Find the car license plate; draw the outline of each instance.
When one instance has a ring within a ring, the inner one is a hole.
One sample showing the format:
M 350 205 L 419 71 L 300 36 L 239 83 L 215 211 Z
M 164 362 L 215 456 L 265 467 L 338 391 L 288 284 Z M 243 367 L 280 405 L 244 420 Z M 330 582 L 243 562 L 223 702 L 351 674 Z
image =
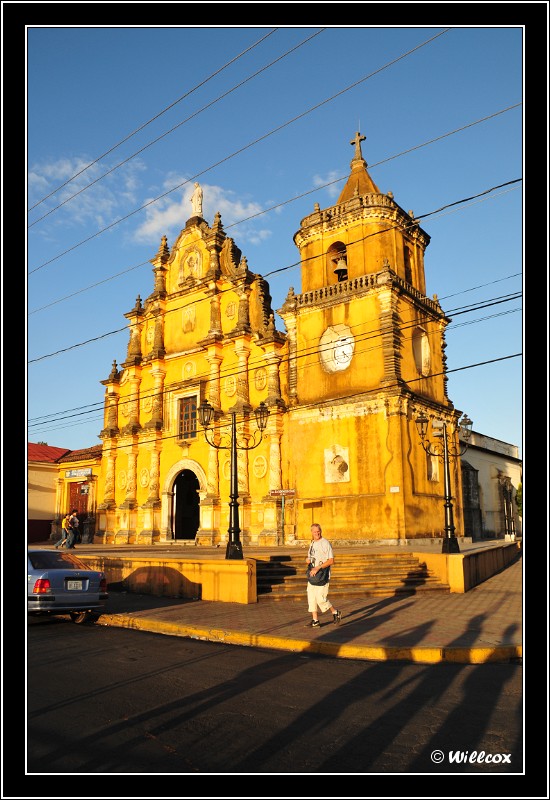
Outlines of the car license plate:
M 82 580 L 68 580 L 67 583 L 67 589 L 70 590 L 75 590 L 82 591 L 83 585 L 83 584 Z

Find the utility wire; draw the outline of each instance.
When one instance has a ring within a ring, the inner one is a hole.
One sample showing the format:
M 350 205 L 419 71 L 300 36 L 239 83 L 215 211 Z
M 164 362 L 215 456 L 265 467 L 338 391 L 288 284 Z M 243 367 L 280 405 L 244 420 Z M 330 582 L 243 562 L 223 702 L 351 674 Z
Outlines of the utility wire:
M 451 29 L 445 29 L 432 37 L 347 87 L 270 131 L 197 173 L 181 183 L 115 221 L 33 269 L 27 274 L 31 275 L 100 235 L 177 190 L 192 181 L 252 147 L 328 103 L 370 78 L 410 55 L 417 50 L 423 47 Z
M 127 326 L 111 331 L 54 352 L 28 361 L 29 364 L 46 359 L 85 345 L 106 337 L 114 335 L 127 330 Z M 267 273 L 264 277 L 268 277 L 273 274 L 281 272 L 304 263 L 308 260 L 318 258 L 318 256 L 311 256 L 310 259 L 305 259 Z M 357 243 L 364 240 L 393 230 L 396 226 L 391 226 L 386 229 L 378 231 L 363 237 L 355 242 L 350 242 L 349 244 Z M 184 306 L 178 306 L 167 311 L 166 314 L 180 311 Z M 456 206 L 467 200 L 454 202 L 448 205 Z M 484 190 L 479 196 L 486 196 L 489 190 Z M 422 216 L 426 217 L 437 212 L 428 212 Z M 234 287 L 230 286 L 225 291 L 233 291 Z M 413 221 L 409 227 L 413 226 L 417 224 Z M 473 200 L 471 196 L 468 200 Z M 208 299 L 206 296 L 203 301 Z M 514 183 L 518 181 L 507 182 Z
M 453 373 L 488 365 L 523 356 L 521 352 L 492 359 L 447 370 L 437 373 L 430 374 L 427 378 L 434 378 L 441 375 L 446 376 Z M 379 391 L 379 387 L 374 387 L 373 389 L 365 390 L 348 395 L 343 398 L 334 398 L 330 400 L 323 399 L 322 401 L 314 402 L 301 405 L 301 408 L 315 408 L 344 400 L 347 401 Z M 178 433 L 174 434 L 167 434 L 163 433 L 160 439 L 164 442 L 173 439 L 178 438 Z M 412 384 L 419 381 L 428 379 L 422 375 L 420 378 L 408 380 L 408 384 Z M 120 450 L 133 447 L 132 443 L 126 445 L 118 444 L 117 447 Z M 158 442 L 156 436 L 154 439 L 141 441 L 141 445 L 146 445 L 151 442 Z M 221 430 L 230 426 L 222 423 L 216 427 Z M 402 388 L 399 383 L 395 383 L 394 388 Z M 51 428 L 45 431 L 60 429 L 58 428 Z M 390 390 L 393 386 L 387 386 Z
M 153 122 L 179 103 L 184 99 L 192 94 L 222 72 L 232 64 L 259 45 L 263 41 L 276 32 L 279 28 L 274 28 L 254 43 L 210 75 L 209 76 L 148 120 L 102 154 L 89 163 L 78 172 L 73 175 L 28 209 L 29 212 L 35 208 L 67 185 L 82 174 L 92 166 L 100 161 Z
M 50 303 L 28 312 L 28 316 L 62 302 L 120 276 L 150 263 L 148 260 L 126 269 L 107 278 Z M 320 185 L 309 191 L 289 199 L 269 208 L 223 227 L 227 230 L 251 219 L 262 215 L 272 210 L 289 204 L 307 195 L 318 191 L 346 178 L 342 177 L 333 181 Z M 461 131 L 467 128 L 492 118 L 517 106 L 511 106 L 507 108 L 443 135 L 383 160 L 372 165 L 370 169 L 419 148 Z M 446 209 L 486 195 L 497 189 L 520 182 L 523 179 L 515 179 L 486 190 L 474 196 L 448 204 L 434 211 L 419 215 L 415 219 L 422 219 L 440 212 Z M 265 274 L 266 277 L 297 265 L 301 262 L 296 262 L 292 265 Z
M 28 422 L 28 428 L 37 428 L 47 431 L 60 429 L 64 427 L 86 424 L 93 420 L 102 420 L 104 408 L 103 401 L 92 404 L 50 414 L 43 417 L 34 418 Z M 508 311 L 457 324 L 456 328 L 467 326 L 512 313 L 517 313 L 518 309 L 513 309 Z M 181 388 L 167 386 L 161 394 L 165 398 Z M 97 416 L 85 420 L 75 419 L 70 424 L 67 420 L 73 418 L 87 416 L 91 414 L 97 414 Z M 135 400 L 134 396 L 125 397 L 120 405 L 126 404 Z M 155 396 L 153 391 L 149 394 L 139 394 L 140 399 L 146 399 Z M 362 355 L 376 348 L 369 347 L 356 351 Z M 56 427 L 45 427 L 49 425 Z
M 495 298 L 465 307 L 459 307 L 453 311 L 454 316 L 481 310 L 488 307 L 521 298 L 521 293 L 517 293 Z M 356 332 L 356 343 L 363 343 L 378 339 L 386 333 L 393 331 L 393 325 L 389 325 L 387 329 L 380 329 L 373 320 L 373 328 L 358 334 L 357 329 L 369 321 L 365 321 L 352 327 Z M 287 364 L 291 360 L 300 360 L 318 351 L 317 343 L 313 345 L 307 345 L 293 353 L 292 358 L 288 354 L 284 360 Z M 103 401 L 55 413 L 66 415 L 73 411 L 79 413 L 70 416 L 78 416 L 85 412 L 81 410 L 91 407 L 91 411 L 95 411 L 95 406 L 103 408 Z M 220 370 L 220 380 L 229 377 L 238 375 L 239 371 L 233 367 Z M 401 333 L 415 328 L 419 325 L 417 319 L 402 325 L 399 329 Z M 381 348 L 384 344 L 377 344 L 369 347 L 362 347 L 356 351 L 359 355 Z M 502 316 L 502 312 L 497 314 L 460 324 L 456 328 L 490 319 L 496 316 Z M 263 364 L 263 359 L 256 362 L 249 362 L 248 369 L 251 370 Z M 141 398 L 157 396 L 155 390 L 151 389 L 150 395 L 138 393 Z M 121 402 L 126 403 L 133 402 L 137 396 L 129 395 Z M 175 390 L 171 386 L 165 386 L 162 394 L 166 395 Z M 195 376 L 197 380 L 207 378 L 209 374 Z M 177 381 L 176 388 L 180 389 L 180 383 Z M 452 311 L 444 312 L 445 316 Z M 435 330 L 432 335 L 439 334 Z M 39 417 L 35 420 L 40 420 L 44 417 Z M 331 349 L 328 344 L 326 350 Z M 407 337 L 409 341 L 413 337 Z M 47 417 L 53 416 L 50 413 Z
M 30 224 L 29 223 L 28 228 L 32 227 L 73 199 L 125 164 L 150 147 L 160 141 L 186 123 L 217 103 L 242 86 L 302 46 L 326 29 L 321 29 L 310 36 L 305 40 L 289 50 L 267 65 L 236 85 L 226 92 L 201 108 L 155 139 L 145 145 L 137 151 L 86 185 Z
M 432 144 L 496 117 L 522 105 L 522 103 L 517 103 L 472 122 L 450 131 L 381 160 L 368 165 L 369 171 L 393 160 Z M 334 179 L 329 182 L 316 186 L 312 189 L 295 196 L 289 199 L 276 204 L 255 214 L 251 215 L 236 222 L 226 226 L 226 229 L 233 227 L 260 216 L 264 214 L 287 205 L 330 186 L 341 182 L 349 177 L 349 174 Z

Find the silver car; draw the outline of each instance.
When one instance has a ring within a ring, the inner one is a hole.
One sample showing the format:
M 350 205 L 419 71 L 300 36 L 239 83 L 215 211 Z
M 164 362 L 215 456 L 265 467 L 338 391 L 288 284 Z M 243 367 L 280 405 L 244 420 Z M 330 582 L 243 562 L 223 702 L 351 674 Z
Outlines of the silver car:
M 105 606 L 108 598 L 107 584 L 104 572 L 91 569 L 70 551 L 64 551 L 40 549 L 28 549 L 28 571 L 27 608 L 28 614 L 69 614 L 73 622 L 80 623 L 88 619 L 97 618 Z

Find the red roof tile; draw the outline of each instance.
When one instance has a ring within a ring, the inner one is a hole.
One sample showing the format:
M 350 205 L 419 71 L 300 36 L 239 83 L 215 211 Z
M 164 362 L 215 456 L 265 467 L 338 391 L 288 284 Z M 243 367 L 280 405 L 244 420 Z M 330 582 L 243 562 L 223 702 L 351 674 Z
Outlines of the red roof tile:
M 85 460 L 92 458 L 100 458 L 101 456 L 103 444 L 99 444 L 87 448 L 70 451 L 66 451 L 64 455 L 59 459 L 60 463 Z
M 28 461 L 36 461 L 54 463 L 60 458 L 70 452 L 67 448 L 56 447 L 43 444 L 32 443 L 28 442 L 27 444 L 28 452 Z

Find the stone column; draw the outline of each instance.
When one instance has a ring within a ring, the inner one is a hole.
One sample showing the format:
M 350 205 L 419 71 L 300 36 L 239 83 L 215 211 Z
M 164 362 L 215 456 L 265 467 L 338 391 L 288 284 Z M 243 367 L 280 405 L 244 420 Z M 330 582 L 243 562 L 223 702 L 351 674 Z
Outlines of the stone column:
M 109 377 L 101 383 L 106 387 L 104 401 L 104 420 L 105 426 L 100 434 L 101 439 L 116 436 L 119 432 L 118 421 L 119 385 L 120 375 L 117 369 L 117 364 L 115 359 Z
M 110 451 L 107 456 L 107 465 L 104 490 L 104 496 L 102 506 L 104 508 L 114 507 L 116 501 L 115 494 L 115 473 L 116 451 Z
M 153 428 L 159 430 L 163 424 L 163 393 L 166 370 L 156 366 L 152 368 L 152 373 L 154 380 L 154 390 L 153 394 L 151 420 L 144 426 L 147 428 Z
M 249 297 L 251 290 L 249 286 L 244 286 L 239 293 L 238 321 L 237 326 L 239 332 L 250 332 L 249 306 Z
M 297 351 L 297 309 L 298 303 L 293 287 L 290 287 L 287 296 L 283 305 L 279 312 L 284 322 L 287 329 L 287 336 L 289 351 L 288 377 L 289 397 L 289 405 L 294 406 L 298 404 L 297 382 L 297 365 L 296 361 Z
M 296 327 L 296 317 L 289 315 L 285 317 L 285 323 L 287 328 L 289 348 L 288 382 L 289 388 L 289 399 L 290 405 L 296 405 L 298 401 L 297 382 L 297 343 L 296 338 L 297 334 Z
M 221 297 L 216 282 L 212 281 L 209 286 L 210 298 L 210 323 L 209 336 L 217 336 L 222 335 L 221 314 Z
M 226 237 L 222 226 L 220 213 L 216 212 L 210 234 L 206 239 L 206 243 L 210 254 L 210 262 L 207 276 L 217 280 L 221 272 L 220 265 L 220 253 Z
M 207 493 L 208 497 L 219 497 L 219 451 L 215 448 L 209 445 L 208 460 L 207 487 Z
M 402 384 L 401 373 L 401 354 L 400 349 L 403 336 L 401 332 L 402 324 L 398 311 L 398 296 L 394 293 L 390 283 L 389 288 L 380 289 L 378 297 L 380 312 L 380 324 L 384 370 L 383 384 Z
M 223 358 L 217 353 L 211 351 L 206 354 L 206 359 L 210 366 L 208 389 L 208 400 L 215 410 L 219 410 L 221 401 L 220 396 L 220 366 Z
M 238 358 L 237 391 L 237 397 L 236 406 L 239 408 L 250 406 L 248 372 L 248 363 L 250 351 L 248 346 L 241 342 L 235 342 L 235 352 Z
M 108 392 L 106 397 L 107 411 L 107 415 L 106 428 L 111 431 L 118 429 L 118 394 Z
M 126 401 L 127 405 L 129 421 L 122 431 L 123 434 L 131 434 L 136 432 L 140 428 L 139 415 L 139 392 L 141 380 L 141 376 L 135 374 L 130 376 L 129 381 L 130 392 Z
M 249 495 L 249 489 L 248 458 L 248 452 L 244 449 L 239 449 L 239 443 L 246 444 L 250 438 L 249 433 L 247 429 L 249 424 L 247 421 L 245 429 L 245 421 L 237 422 L 236 428 L 237 434 L 237 465 L 238 483 L 239 495 Z
M 160 453 L 156 446 L 154 446 L 151 451 L 150 458 L 150 471 L 149 494 L 146 503 L 150 505 L 160 503 L 160 499 L 159 490 L 160 486 L 159 481 L 159 477 Z
M 154 359 L 159 359 L 164 358 L 165 354 L 164 339 L 164 317 L 163 310 L 160 306 L 153 312 L 155 316 L 155 322 L 153 344 L 151 355 Z
M 136 497 L 137 483 L 136 479 L 137 473 L 137 461 L 138 455 L 137 450 L 137 446 L 132 445 L 128 457 L 127 481 L 126 486 L 126 494 L 124 502 L 121 504 L 121 508 L 134 508 L 136 505 Z
M 281 455 L 280 444 L 281 436 L 274 424 L 272 430 L 268 429 L 269 443 L 269 490 L 277 490 L 282 488 L 281 473 Z
M 279 365 L 281 360 L 281 357 L 274 353 L 265 353 L 264 358 L 267 363 L 268 380 L 268 388 L 267 405 L 279 405 L 282 401 L 280 387 Z

